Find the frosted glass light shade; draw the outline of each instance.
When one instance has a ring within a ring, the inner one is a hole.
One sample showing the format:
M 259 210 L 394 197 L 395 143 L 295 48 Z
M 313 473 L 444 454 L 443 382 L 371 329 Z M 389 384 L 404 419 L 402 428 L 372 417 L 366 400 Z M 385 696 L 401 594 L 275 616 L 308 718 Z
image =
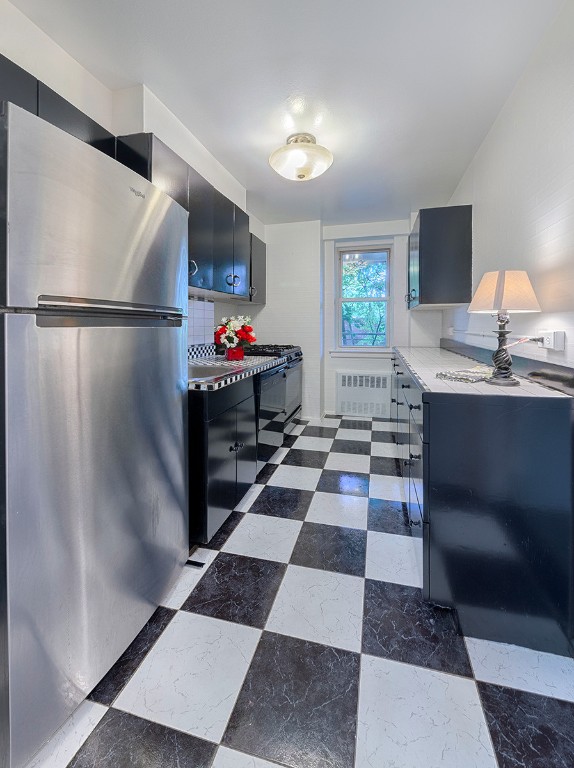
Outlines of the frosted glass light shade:
M 333 155 L 327 148 L 316 144 L 315 137 L 310 134 L 305 133 L 301 134 L 294 134 L 288 137 L 286 145 L 279 148 L 272 153 L 269 158 L 269 164 L 278 174 L 287 179 L 298 181 L 306 181 L 318 177 L 330 167 L 333 161 Z
M 512 270 L 486 272 L 483 276 L 468 308 L 468 312 L 487 313 L 495 313 L 500 311 L 509 312 L 541 312 L 540 307 L 526 271 Z

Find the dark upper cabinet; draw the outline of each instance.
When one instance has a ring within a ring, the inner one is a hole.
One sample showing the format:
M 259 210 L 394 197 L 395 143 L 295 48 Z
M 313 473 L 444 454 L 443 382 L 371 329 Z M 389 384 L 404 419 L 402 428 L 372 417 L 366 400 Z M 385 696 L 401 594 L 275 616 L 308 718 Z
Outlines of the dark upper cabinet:
M 408 284 L 407 304 L 409 308 L 426 305 L 430 306 L 462 304 L 470 302 L 472 293 L 472 205 L 424 209 L 420 210 L 409 239 Z
M 213 272 L 213 290 L 230 294 L 237 298 L 249 298 L 250 245 L 249 218 L 247 214 L 235 205 L 217 190 L 213 190 L 214 207 Z
M 262 242 L 259 238 L 252 234 L 251 237 L 251 253 L 250 276 L 250 299 L 253 304 L 266 304 L 266 244 Z
M 38 82 L 37 113 L 40 117 L 70 134 L 96 148 L 111 157 L 115 157 L 115 136 L 110 133 L 57 93 L 41 82 Z
M 189 205 L 188 176 L 188 164 L 152 134 L 148 133 L 141 133 L 118 137 L 117 141 L 116 156 L 118 161 L 135 171 L 161 189 L 187 210 Z
M 11 102 L 23 108 L 32 113 L 37 114 L 38 95 L 38 83 L 37 79 L 17 65 L 5 57 L 0 54 L 0 99 Z
M 189 286 L 211 290 L 213 286 L 213 258 L 214 236 L 214 189 L 204 178 L 193 169 L 189 167 L 189 210 L 188 231 L 189 265 L 188 282 Z

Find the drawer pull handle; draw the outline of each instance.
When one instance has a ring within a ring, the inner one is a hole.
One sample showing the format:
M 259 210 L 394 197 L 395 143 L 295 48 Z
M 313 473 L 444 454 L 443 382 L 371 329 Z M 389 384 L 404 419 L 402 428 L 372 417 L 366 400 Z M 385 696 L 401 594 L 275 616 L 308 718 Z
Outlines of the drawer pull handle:
M 421 459 L 421 455 L 419 453 L 418 455 L 416 454 L 409 453 L 409 456 L 411 460 L 419 460 Z
M 409 410 L 421 410 L 421 405 L 415 405 L 409 404 Z
M 403 389 L 408 389 L 410 388 L 410 384 L 402 384 L 401 387 Z

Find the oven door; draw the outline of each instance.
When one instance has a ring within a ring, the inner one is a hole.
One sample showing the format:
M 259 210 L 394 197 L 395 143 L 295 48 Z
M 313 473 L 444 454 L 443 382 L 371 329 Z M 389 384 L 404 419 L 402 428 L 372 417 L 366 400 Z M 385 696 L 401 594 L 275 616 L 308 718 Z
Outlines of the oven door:
M 286 375 L 285 416 L 284 433 L 289 433 L 295 425 L 294 420 L 301 414 L 302 398 L 302 360 L 298 359 L 290 362 L 287 366 L 285 371 Z
M 282 444 L 286 414 L 285 406 L 286 400 L 286 385 L 287 379 L 286 366 L 280 366 L 260 374 L 260 386 L 258 428 L 258 462 L 266 463 Z

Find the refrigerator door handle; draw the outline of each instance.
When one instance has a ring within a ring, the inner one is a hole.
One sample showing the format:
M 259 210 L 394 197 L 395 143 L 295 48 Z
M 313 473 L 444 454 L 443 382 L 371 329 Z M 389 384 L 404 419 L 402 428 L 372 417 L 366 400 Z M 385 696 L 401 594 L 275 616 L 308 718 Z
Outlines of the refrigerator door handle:
M 52 307 L 75 309 L 99 309 L 103 310 L 129 312 L 159 314 L 182 315 L 184 309 L 177 307 L 168 307 L 134 303 L 98 300 L 98 299 L 74 297 L 46 295 L 40 295 L 38 298 L 38 306 L 43 308 Z

